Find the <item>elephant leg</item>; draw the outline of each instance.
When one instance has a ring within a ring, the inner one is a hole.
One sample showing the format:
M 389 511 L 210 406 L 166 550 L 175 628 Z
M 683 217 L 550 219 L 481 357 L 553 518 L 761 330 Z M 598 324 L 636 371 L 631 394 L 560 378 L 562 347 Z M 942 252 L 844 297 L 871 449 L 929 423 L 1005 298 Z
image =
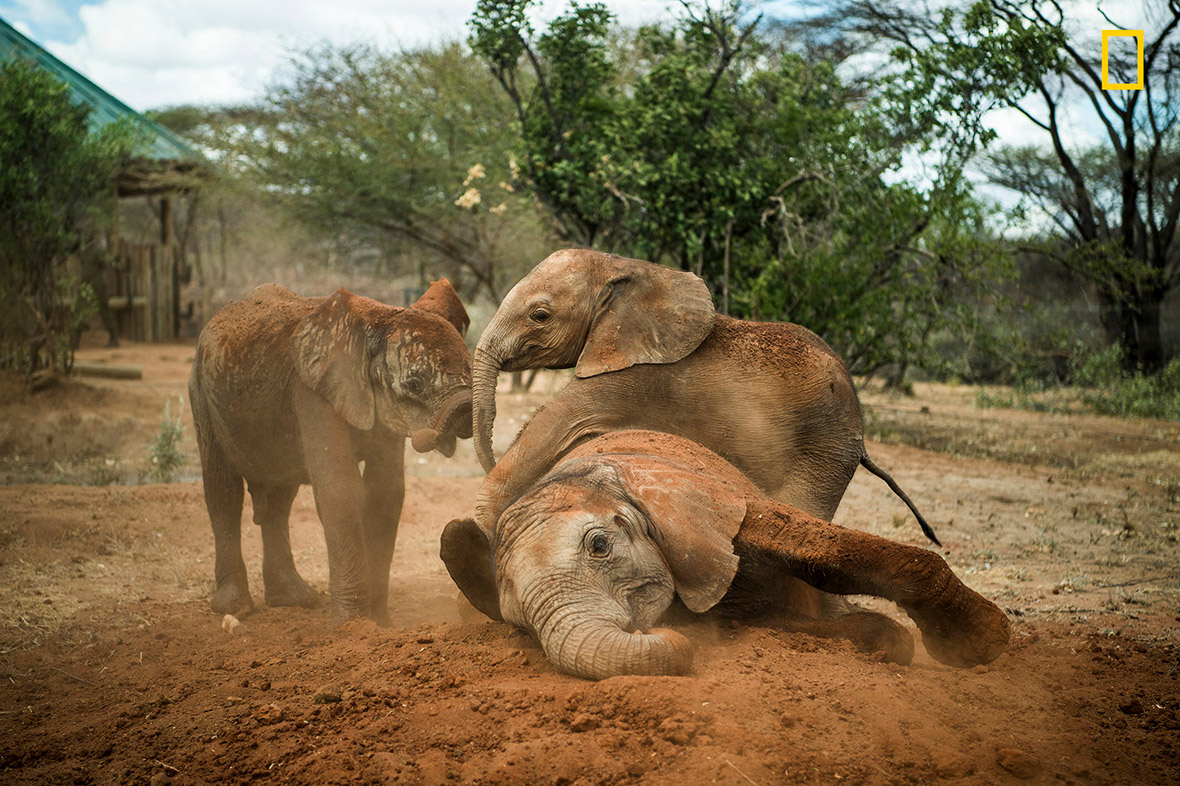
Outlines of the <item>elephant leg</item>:
M 268 485 L 250 484 L 250 491 L 254 509 L 254 521 L 261 529 L 263 541 L 263 577 L 267 604 L 271 606 L 300 606 L 308 608 L 314 607 L 319 601 L 318 593 L 306 584 L 295 568 L 289 541 L 289 514 L 293 500 L 299 489 L 299 485 Z
M 365 543 L 363 530 L 364 488 L 353 445 L 351 427 L 319 394 L 300 386 L 296 388 L 296 406 L 299 416 L 302 445 L 313 490 L 317 513 L 323 526 L 328 554 L 332 620 L 338 624 L 350 618 L 367 614 L 369 609 L 369 586 Z
M 395 547 L 398 526 L 404 499 L 404 438 L 391 439 L 366 455 L 363 480 L 365 492 L 364 537 L 368 567 L 369 597 L 369 615 L 383 625 L 388 622 L 388 590 L 390 566 Z
M 999 608 L 962 583 L 938 554 L 825 522 L 795 509 L 765 500 L 748 499 L 747 514 L 736 539 L 744 545 L 778 561 L 789 575 L 799 577 L 821 590 L 842 594 L 862 594 L 878 596 L 897 602 L 918 625 L 928 652 L 939 661 L 961 668 L 991 662 L 1007 648 L 1010 628 L 1007 618 Z
M 244 498 L 244 479 L 233 468 L 220 446 L 207 434 L 198 429 L 198 439 L 201 457 L 204 496 L 212 527 L 215 544 L 215 590 L 211 600 L 212 611 L 221 614 L 236 614 L 253 608 L 253 601 L 249 593 L 246 569 L 241 550 L 241 515 Z

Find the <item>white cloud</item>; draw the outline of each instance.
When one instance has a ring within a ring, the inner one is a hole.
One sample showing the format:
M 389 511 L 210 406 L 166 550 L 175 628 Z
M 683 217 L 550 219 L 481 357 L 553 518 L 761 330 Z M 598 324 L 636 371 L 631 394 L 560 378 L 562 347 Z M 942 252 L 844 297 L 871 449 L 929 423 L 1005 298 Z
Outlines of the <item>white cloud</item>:
M 383 46 L 418 46 L 465 38 L 475 0 L 227 0 L 101 0 L 82 6 L 74 19 L 56 3 L 39 0 L 12 0 L 5 10 L 25 34 L 33 27 L 58 30 L 81 29 L 76 39 L 41 41 L 49 51 L 137 110 L 187 103 L 226 104 L 246 102 L 258 98 L 274 73 L 288 61 L 291 52 L 325 41 L 333 43 L 368 42 Z M 608 3 L 626 25 L 674 16 L 680 5 L 674 0 L 614 0 Z M 563 0 L 542 3 L 538 13 L 549 18 L 567 7 Z
M 18 20 L 12 23 L 12 27 L 25 36 L 30 38 L 34 37 L 31 29 L 27 23 Z
M 0 11 L 13 27 L 25 34 L 35 26 L 56 28 L 69 27 L 74 23 L 70 15 L 59 3 L 45 0 L 6 0 L 0 4 Z M 13 18 L 21 20 L 13 23 Z
M 474 0 L 448 0 L 381 2 L 377 0 L 340 0 L 331 3 L 306 0 L 253 0 L 246 2 L 227 0 L 110 0 L 80 8 L 81 35 L 73 42 L 45 41 L 47 49 L 137 110 L 184 103 L 232 103 L 252 100 L 259 96 L 275 69 L 286 62 L 291 51 L 323 41 L 339 44 L 363 41 L 388 46 L 425 44 L 462 37 Z

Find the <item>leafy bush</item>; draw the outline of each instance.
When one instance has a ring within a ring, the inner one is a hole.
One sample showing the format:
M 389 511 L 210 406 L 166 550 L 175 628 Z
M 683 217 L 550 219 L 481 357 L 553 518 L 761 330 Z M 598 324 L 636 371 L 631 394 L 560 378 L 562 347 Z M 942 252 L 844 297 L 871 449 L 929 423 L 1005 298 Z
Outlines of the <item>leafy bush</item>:
M 115 174 L 129 159 L 139 137 L 128 123 L 117 121 L 91 133 L 88 107 L 72 102 L 68 86 L 28 61 L 10 60 L 0 63 L 0 297 L 6 305 L 0 317 L 0 367 L 16 367 L 31 376 L 37 370 L 67 371 L 73 363 L 74 337 L 95 303 L 94 293 L 66 273 L 69 258 L 95 252 L 114 212 L 110 185 Z
M 1141 417 L 1180 420 L 1180 356 L 1174 358 L 1156 375 L 1125 372 L 1124 367 L 1124 349 L 1117 344 L 1105 350 L 1085 356 L 1079 356 L 1075 361 L 1072 375 L 1074 384 L 1081 389 L 1081 401 L 1089 408 L 1101 413 L 1124 417 Z
M 180 403 L 178 413 L 174 421 L 170 415 L 170 398 L 165 402 L 164 417 L 157 434 L 150 444 L 150 454 L 151 460 L 150 477 L 155 482 L 169 483 L 175 479 L 175 473 L 185 462 L 185 457 L 180 450 L 178 445 L 183 435 L 181 420 L 183 409 L 183 397 L 178 397 Z
M 1180 357 L 1175 358 L 1157 375 L 1127 372 L 1124 368 L 1124 350 L 1118 344 L 1099 350 L 1089 350 L 1077 345 L 1069 358 L 1065 378 L 1062 382 L 1047 381 L 1044 377 L 1027 376 L 1018 379 L 1009 390 L 1000 392 L 980 387 L 974 404 L 981 408 L 1013 408 L 1044 412 L 1068 412 L 1080 409 L 1120 417 L 1135 417 L 1180 420 Z

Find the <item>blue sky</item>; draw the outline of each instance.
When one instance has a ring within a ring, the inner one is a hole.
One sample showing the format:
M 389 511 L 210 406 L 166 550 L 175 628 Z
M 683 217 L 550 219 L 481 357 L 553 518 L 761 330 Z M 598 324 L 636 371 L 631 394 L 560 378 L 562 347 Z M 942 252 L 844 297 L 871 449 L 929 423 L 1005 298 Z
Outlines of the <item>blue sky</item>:
M 69 42 L 77 39 L 83 31 L 78 12 L 86 0 L 5 0 L 0 0 L 0 17 L 17 27 L 23 33 L 32 37 L 40 43 L 48 40 Z

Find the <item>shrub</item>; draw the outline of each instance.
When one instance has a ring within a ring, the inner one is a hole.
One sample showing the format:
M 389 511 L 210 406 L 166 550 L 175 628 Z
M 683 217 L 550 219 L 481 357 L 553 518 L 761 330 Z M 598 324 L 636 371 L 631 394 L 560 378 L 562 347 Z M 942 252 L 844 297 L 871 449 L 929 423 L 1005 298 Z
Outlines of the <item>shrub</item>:
M 1081 400 L 1087 407 L 1101 413 L 1124 417 L 1142 417 L 1180 421 L 1180 356 L 1174 358 L 1157 374 L 1130 373 L 1124 370 L 1124 349 L 1115 345 L 1104 350 L 1075 359 L 1072 377 L 1073 383 L 1081 388 Z
M 181 419 L 183 411 L 183 397 L 178 397 L 180 403 L 178 413 L 174 421 L 170 415 L 170 398 L 166 400 L 163 420 L 157 433 L 150 445 L 151 465 L 149 475 L 154 482 L 170 483 L 174 480 L 176 471 L 185 463 L 185 457 L 178 447 L 183 434 Z

